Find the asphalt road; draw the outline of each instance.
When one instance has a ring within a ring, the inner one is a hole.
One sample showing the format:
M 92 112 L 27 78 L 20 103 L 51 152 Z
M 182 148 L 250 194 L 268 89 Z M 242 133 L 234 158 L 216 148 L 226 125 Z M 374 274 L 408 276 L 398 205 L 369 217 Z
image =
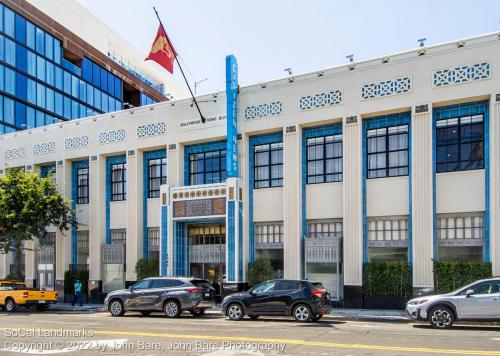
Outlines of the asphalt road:
M 41 354 L 106 355 L 224 355 L 424 355 L 428 354 L 491 355 L 500 355 L 500 327 L 490 326 L 458 326 L 451 330 L 435 330 L 421 324 L 363 322 L 326 319 L 316 323 L 301 324 L 287 318 L 262 318 L 255 321 L 247 320 L 234 322 L 218 316 L 207 316 L 199 319 L 184 313 L 179 319 L 167 319 L 160 314 L 144 317 L 139 314 L 131 313 L 119 318 L 113 318 L 106 313 L 76 314 L 37 313 L 23 312 L 12 314 L 0 313 L 0 355 Z

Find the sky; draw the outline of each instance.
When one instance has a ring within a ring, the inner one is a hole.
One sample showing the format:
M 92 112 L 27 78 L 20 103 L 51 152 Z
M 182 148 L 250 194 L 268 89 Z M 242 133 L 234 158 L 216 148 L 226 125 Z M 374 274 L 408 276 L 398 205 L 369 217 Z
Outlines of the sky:
M 286 76 L 285 68 L 291 68 L 294 74 L 298 74 L 336 66 L 347 63 L 346 56 L 352 54 L 358 61 L 416 48 L 420 38 L 427 38 L 426 46 L 492 32 L 500 31 L 500 0 L 300 0 L 77 0 L 84 6 L 143 53 L 148 53 L 157 30 L 158 22 L 153 11 L 153 5 L 157 9 L 168 34 L 181 59 L 181 63 L 192 86 L 195 81 L 207 80 L 198 85 L 198 94 L 225 89 L 225 55 L 234 54 L 238 59 L 240 84 L 244 85 L 277 79 Z M 177 67 L 174 74 L 179 81 L 183 80 Z

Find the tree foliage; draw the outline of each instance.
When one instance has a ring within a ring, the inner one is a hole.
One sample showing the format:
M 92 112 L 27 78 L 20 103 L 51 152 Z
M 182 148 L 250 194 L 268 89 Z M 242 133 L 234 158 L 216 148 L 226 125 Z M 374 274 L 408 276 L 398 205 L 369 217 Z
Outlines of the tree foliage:
M 492 266 L 491 262 L 467 261 L 445 261 L 435 260 L 433 264 L 434 270 L 434 282 L 436 293 L 447 293 L 480 279 L 487 278 L 492 276 Z
M 67 230 L 71 227 L 77 225 L 70 203 L 59 191 L 52 174 L 45 178 L 41 178 L 38 172 L 26 172 L 21 169 L 8 169 L 6 175 L 0 177 L 0 251 L 7 253 L 11 251 L 16 251 L 15 272 L 16 277 L 20 277 L 22 242 L 43 236 L 47 227 L 52 225 L 61 231 Z
M 274 279 L 276 275 L 276 273 L 269 260 L 262 258 L 256 258 L 253 262 L 249 263 L 248 270 L 248 277 L 249 283 L 254 285 L 263 282 L 267 280 Z
M 141 280 L 145 278 L 158 276 L 159 272 L 159 261 L 156 259 L 140 259 L 142 260 L 138 260 L 135 267 L 135 271 L 137 275 L 137 280 Z

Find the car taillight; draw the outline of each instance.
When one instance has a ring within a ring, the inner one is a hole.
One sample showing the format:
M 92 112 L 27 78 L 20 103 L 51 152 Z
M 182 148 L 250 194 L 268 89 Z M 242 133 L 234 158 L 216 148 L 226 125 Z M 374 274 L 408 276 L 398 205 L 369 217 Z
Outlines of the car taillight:
M 22 298 L 23 297 L 24 298 L 28 298 L 28 292 L 23 292 Z
M 324 296 L 325 292 L 320 290 L 314 290 L 313 289 L 312 294 L 315 296 L 319 298 L 322 298 Z
M 190 287 L 188 288 L 183 289 L 187 292 L 192 293 L 200 293 L 202 292 L 202 288 Z

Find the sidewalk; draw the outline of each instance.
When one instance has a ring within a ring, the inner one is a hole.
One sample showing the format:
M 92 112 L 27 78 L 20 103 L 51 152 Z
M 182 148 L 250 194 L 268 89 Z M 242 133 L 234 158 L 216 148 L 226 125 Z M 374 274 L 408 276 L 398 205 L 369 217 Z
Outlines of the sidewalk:
M 383 310 L 361 309 L 354 309 L 334 308 L 329 315 L 325 315 L 324 318 L 329 318 L 349 320 L 370 321 L 409 322 L 404 311 L 396 310 Z M 69 303 L 59 303 L 49 306 L 49 311 L 65 313 L 87 313 L 106 312 L 103 304 L 84 304 L 82 307 L 77 305 L 73 306 Z M 219 304 L 214 308 L 207 311 L 207 314 L 212 316 L 221 315 L 221 309 Z

